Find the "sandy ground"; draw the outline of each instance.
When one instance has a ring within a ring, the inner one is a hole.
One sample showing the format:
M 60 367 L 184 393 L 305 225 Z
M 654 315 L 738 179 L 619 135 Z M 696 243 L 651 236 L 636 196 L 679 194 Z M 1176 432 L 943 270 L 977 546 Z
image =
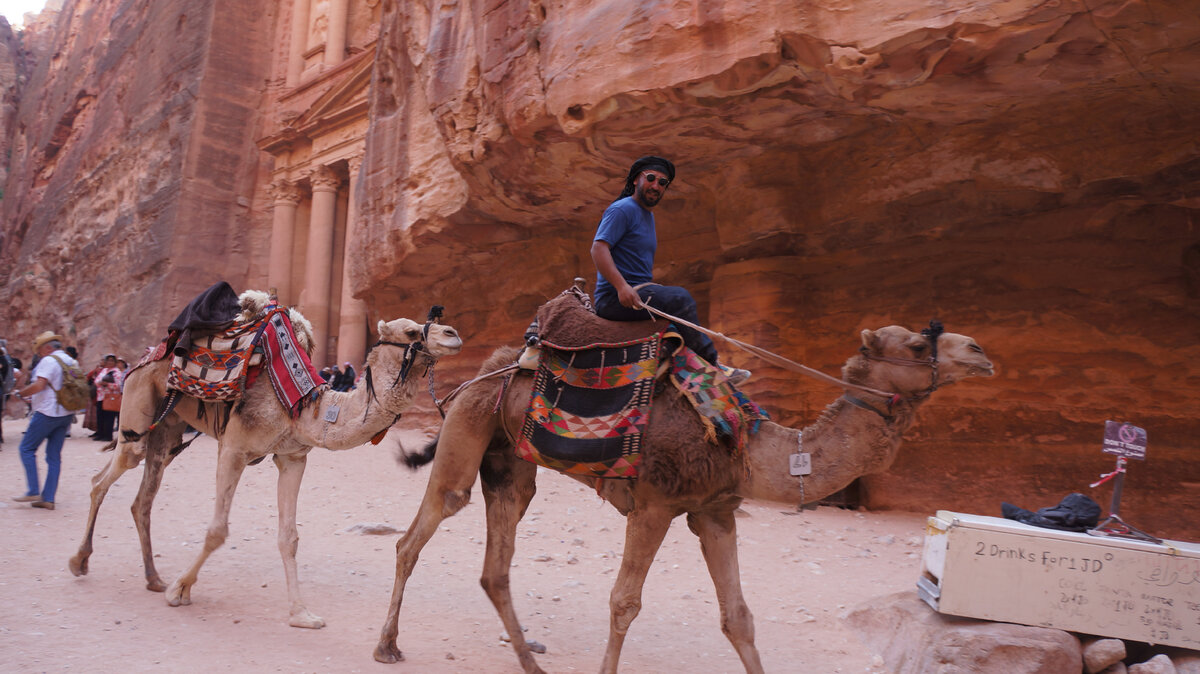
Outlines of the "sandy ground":
M 112 488 L 100 513 L 89 576 L 74 578 L 66 567 L 82 536 L 89 505 L 90 478 L 109 460 L 78 424 L 66 444 L 56 511 L 37 510 L 9 498 L 23 493 L 24 477 L 16 447 L 26 422 L 6 420 L 0 461 L 5 491 L 0 493 L 0 671 L 148 671 L 421 672 L 520 672 L 512 647 L 502 641 L 503 627 L 478 583 L 485 537 L 482 500 L 477 486 L 470 505 L 446 523 L 426 548 L 408 585 L 401 617 L 402 663 L 384 666 L 372 659 L 393 583 L 395 535 L 368 535 L 349 531 L 355 524 L 378 523 L 407 528 L 424 491 L 427 474 L 397 466 L 392 451 L 400 441 L 416 449 L 424 434 L 394 430 L 382 444 L 336 453 L 317 448 L 311 455 L 299 502 L 299 572 L 307 606 L 328 622 L 323 630 L 288 627 L 286 590 L 276 540 L 275 470 L 270 461 L 247 469 L 235 499 L 228 542 L 207 562 L 192 593 L 193 605 L 174 609 L 144 587 L 138 542 L 129 511 L 142 471 L 128 471 Z M 826 507 L 798 514 L 787 506 L 747 501 L 739 524 L 742 582 L 753 614 L 764 667 L 771 672 L 883 672 L 882 664 L 843 623 L 841 614 L 864 601 L 913 587 L 919 573 L 924 514 L 850 512 Z M 597 671 L 608 635 L 608 593 L 621 558 L 624 518 L 582 485 L 552 472 L 542 472 L 538 494 L 521 526 L 512 571 L 513 595 L 528 637 L 547 646 L 538 663 L 549 672 Z M 622 671 L 712 673 L 744 671 L 720 629 L 714 593 L 696 541 L 681 517 L 674 523 L 646 581 L 642 612 L 631 628 L 622 655 Z M 167 470 L 152 519 L 157 569 L 169 584 L 200 550 L 212 510 L 216 441 L 202 437 Z

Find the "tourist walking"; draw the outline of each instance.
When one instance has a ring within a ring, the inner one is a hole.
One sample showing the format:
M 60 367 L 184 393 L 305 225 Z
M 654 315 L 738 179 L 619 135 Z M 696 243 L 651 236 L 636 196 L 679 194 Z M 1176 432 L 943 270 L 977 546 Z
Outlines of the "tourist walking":
M 19 502 L 31 502 L 33 507 L 53 510 L 60 469 L 62 448 L 76 410 L 68 410 L 58 403 L 56 392 L 64 386 L 68 368 L 78 368 L 78 363 L 64 351 L 61 336 L 47 330 L 36 337 L 32 348 L 39 360 L 30 377 L 30 382 L 17 392 L 23 399 L 32 396 L 33 413 L 19 449 L 27 480 L 27 491 L 23 494 L 12 499 Z M 36 451 L 42 440 L 46 441 L 45 457 L 47 472 L 44 484 L 39 486 Z

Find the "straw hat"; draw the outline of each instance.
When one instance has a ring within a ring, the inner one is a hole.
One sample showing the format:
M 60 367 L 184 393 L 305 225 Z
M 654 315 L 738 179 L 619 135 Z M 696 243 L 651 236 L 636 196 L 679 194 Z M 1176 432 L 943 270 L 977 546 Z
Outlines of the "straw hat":
M 36 352 L 45 344 L 54 340 L 63 341 L 63 337 L 51 331 L 46 331 L 36 336 L 33 342 L 33 350 Z

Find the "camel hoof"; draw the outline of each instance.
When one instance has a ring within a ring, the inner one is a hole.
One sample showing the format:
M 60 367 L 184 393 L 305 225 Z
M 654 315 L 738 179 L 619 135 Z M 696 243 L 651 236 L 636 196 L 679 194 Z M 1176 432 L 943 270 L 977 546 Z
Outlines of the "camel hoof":
M 291 616 L 288 624 L 294 627 L 312 629 L 319 629 L 324 627 L 326 623 L 323 619 L 306 610 L 301 613 L 296 614 Z
M 374 651 L 374 659 L 379 662 L 389 664 L 395 663 L 403 660 L 404 658 L 401 651 L 394 642 L 381 642 Z
M 76 555 L 69 560 L 69 568 L 72 574 L 77 577 L 88 574 L 88 559 L 86 556 Z
M 167 590 L 166 599 L 168 606 L 177 607 L 183 605 L 190 605 L 190 591 L 177 583 Z
M 152 577 L 148 577 L 146 583 L 146 589 L 153 592 L 164 592 L 167 586 L 157 575 Z

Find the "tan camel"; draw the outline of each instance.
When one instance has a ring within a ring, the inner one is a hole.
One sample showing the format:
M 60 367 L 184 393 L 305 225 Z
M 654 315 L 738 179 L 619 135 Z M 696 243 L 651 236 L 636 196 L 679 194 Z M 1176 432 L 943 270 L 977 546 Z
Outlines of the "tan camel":
M 694 410 L 670 384 L 656 397 L 643 440 L 643 467 L 639 480 L 600 480 L 599 493 L 628 518 L 622 564 L 610 597 L 610 632 L 601 672 L 616 672 L 625 635 L 641 606 L 641 591 L 650 566 L 673 518 L 686 513 L 689 527 L 698 537 L 719 601 L 721 626 L 749 673 L 762 671 L 750 612 L 743 598 L 738 567 L 735 510 L 745 497 L 797 504 L 816 501 L 848 485 L 857 476 L 885 471 L 894 461 L 904 432 L 914 423 L 917 409 L 934 389 L 971 376 L 991 376 L 992 364 L 971 338 L 946 332 L 938 338 L 936 367 L 930 359 L 930 340 L 899 326 L 862 331 L 862 350 L 843 367 L 843 380 L 900 395 L 892 405 L 880 396 L 854 392 L 833 401 L 814 424 L 800 431 L 765 421 L 740 458 L 705 442 L 703 428 Z M 535 492 L 536 465 L 515 457 L 514 445 L 531 392 L 532 377 L 518 375 L 504 395 L 501 413 L 493 413 L 501 384 L 499 379 L 484 379 L 464 391 L 448 412 L 435 448 L 427 448 L 425 456 L 408 457 L 411 465 L 433 460 L 429 483 L 418 513 L 397 546 L 396 579 L 388 613 L 374 657 L 385 664 L 404 659 L 396 641 L 403 591 L 420 552 L 443 521 L 467 504 L 477 471 L 485 500 L 488 535 L 481 584 L 497 610 L 525 672 L 542 672 L 524 638 L 511 598 L 509 575 L 517 526 Z M 803 451 L 810 454 L 813 474 L 800 479 L 789 475 L 789 455 L 797 452 L 803 432 Z M 517 351 L 501 348 L 482 366 L 481 375 L 514 362 Z
M 291 418 L 263 374 L 230 413 L 223 404 L 205 403 L 185 395 L 157 429 L 135 440 L 123 436 L 107 466 L 92 478 L 91 506 L 84 538 L 77 553 L 68 563 L 75 576 L 87 574 L 97 512 L 111 484 L 145 457 L 145 471 L 132 510 L 141 544 L 147 589 L 165 593 L 170 606 L 191 604 L 190 591 L 204 562 L 226 540 L 231 502 L 244 468 L 271 454 L 279 473 L 277 488 L 279 513 L 278 544 L 283 560 L 290 605 L 290 626 L 320 629 L 325 622 L 306 608 L 300 596 L 295 557 L 298 545 L 296 503 L 308 453 L 315 445 L 334 450 L 357 448 L 388 429 L 410 405 L 421 388 L 419 381 L 439 357 L 459 352 L 463 343 L 453 328 L 435 323 L 425 325 L 403 318 L 377 324 L 380 342 L 369 355 L 361 384 L 349 393 L 326 389 L 297 418 Z M 155 569 L 150 536 L 150 511 L 165 468 L 177 454 L 187 424 L 218 439 L 215 511 L 201 552 L 184 574 L 167 589 Z M 147 430 L 166 393 L 168 359 L 135 369 L 126 380 L 120 419 L 122 430 Z

